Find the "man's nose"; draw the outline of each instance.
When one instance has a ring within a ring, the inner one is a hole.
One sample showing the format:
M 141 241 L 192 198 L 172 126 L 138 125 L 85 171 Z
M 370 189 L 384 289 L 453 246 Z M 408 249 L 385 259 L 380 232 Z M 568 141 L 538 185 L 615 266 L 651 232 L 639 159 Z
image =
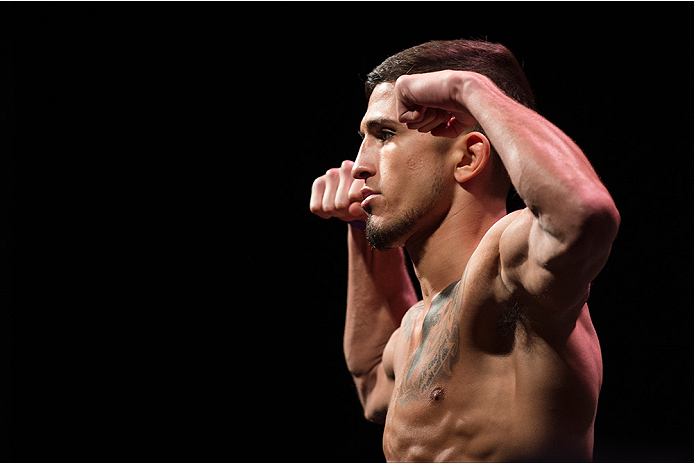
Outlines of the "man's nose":
M 376 164 L 374 158 L 367 151 L 365 147 L 366 143 L 362 143 L 352 169 L 351 173 L 354 179 L 366 179 L 376 175 Z

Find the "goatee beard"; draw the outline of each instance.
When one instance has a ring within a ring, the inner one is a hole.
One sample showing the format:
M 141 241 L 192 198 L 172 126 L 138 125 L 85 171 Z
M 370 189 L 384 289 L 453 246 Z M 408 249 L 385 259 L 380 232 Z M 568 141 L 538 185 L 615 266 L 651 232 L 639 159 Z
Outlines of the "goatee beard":
M 434 183 L 429 190 L 429 194 L 419 205 L 412 208 L 400 217 L 395 219 L 390 223 L 378 225 L 374 223 L 372 214 L 369 206 L 365 209 L 368 215 L 366 222 L 366 235 L 367 239 L 373 248 L 382 251 L 404 245 L 404 238 L 411 234 L 419 221 L 431 212 L 436 201 L 443 189 L 443 184 L 442 175 L 437 175 Z
M 412 229 L 421 217 L 421 214 L 414 213 L 419 211 L 409 211 L 408 213 L 394 221 L 394 223 L 377 226 L 372 219 L 372 215 L 369 215 L 366 221 L 366 237 L 372 247 L 380 251 L 384 251 L 398 246 L 398 244 Z

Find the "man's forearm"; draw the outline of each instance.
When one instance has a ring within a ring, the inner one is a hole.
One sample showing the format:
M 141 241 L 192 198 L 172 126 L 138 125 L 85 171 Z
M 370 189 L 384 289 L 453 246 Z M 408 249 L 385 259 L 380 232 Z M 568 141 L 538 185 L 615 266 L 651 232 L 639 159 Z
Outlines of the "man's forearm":
M 576 238 L 571 233 L 580 232 L 585 216 L 596 213 L 596 209 L 613 209 L 611 197 L 580 148 L 562 131 L 540 115 L 509 98 L 487 78 L 466 79 L 461 84 L 463 91 L 459 94 L 464 105 L 482 127 L 502 160 L 512 182 L 522 199 L 537 217 L 543 229 L 560 240 Z
M 349 259 L 347 309 L 344 339 L 344 351 L 348 369 L 355 378 L 366 375 L 381 362 L 383 350 L 391 335 L 399 325 L 403 315 L 417 300 L 405 263 L 404 253 L 401 248 L 384 251 L 378 251 L 371 248 L 363 231 L 349 227 L 348 241 Z

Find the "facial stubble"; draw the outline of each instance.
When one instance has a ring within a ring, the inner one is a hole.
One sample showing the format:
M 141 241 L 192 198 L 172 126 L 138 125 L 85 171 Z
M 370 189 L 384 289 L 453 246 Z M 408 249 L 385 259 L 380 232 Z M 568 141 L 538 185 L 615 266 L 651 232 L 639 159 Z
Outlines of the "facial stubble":
M 366 222 L 366 235 L 367 239 L 373 248 L 382 251 L 394 248 L 403 242 L 404 238 L 412 233 L 417 225 L 432 209 L 437 199 L 440 195 L 443 189 L 443 179 L 442 175 L 436 175 L 430 188 L 426 190 L 429 192 L 419 203 L 403 213 L 400 216 L 379 225 L 374 223 L 372 214 L 369 205 L 365 210 L 368 215 Z

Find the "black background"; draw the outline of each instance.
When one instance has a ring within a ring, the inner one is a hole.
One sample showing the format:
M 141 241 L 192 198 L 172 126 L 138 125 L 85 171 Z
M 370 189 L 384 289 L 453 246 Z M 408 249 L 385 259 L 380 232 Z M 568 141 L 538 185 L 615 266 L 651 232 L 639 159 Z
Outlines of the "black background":
M 431 39 L 482 38 L 506 44 L 524 66 L 541 112 L 581 146 L 616 200 L 623 223 L 608 264 L 594 283 L 589 305 L 603 350 L 605 376 L 595 429 L 595 460 L 691 460 L 691 248 L 688 242 L 691 174 L 691 37 L 683 7 L 648 4 L 361 3 L 349 4 L 155 4 L 4 4 L 0 6 L 2 86 L 2 199 L 3 276 L 0 327 L 2 462 L 43 456 L 102 461 L 119 459 L 183 461 L 241 456 L 380 462 L 381 427 L 365 422 L 342 355 L 346 277 L 345 224 L 312 217 L 307 208 L 312 180 L 357 153 L 357 127 L 365 108 L 362 78 L 383 59 L 403 49 Z

